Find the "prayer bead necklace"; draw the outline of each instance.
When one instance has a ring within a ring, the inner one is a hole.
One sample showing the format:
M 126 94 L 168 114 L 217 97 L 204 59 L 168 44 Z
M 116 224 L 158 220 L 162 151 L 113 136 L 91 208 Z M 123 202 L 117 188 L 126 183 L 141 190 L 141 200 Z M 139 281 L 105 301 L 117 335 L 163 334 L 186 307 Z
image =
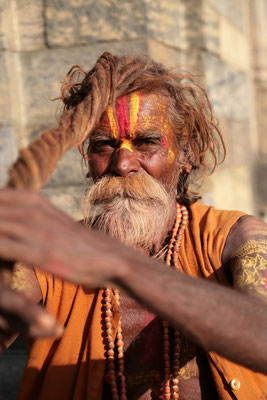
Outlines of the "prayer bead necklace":
M 104 292 L 104 305 L 105 337 L 107 344 L 107 375 L 111 390 L 113 400 L 127 400 L 126 389 L 126 379 L 124 373 L 124 359 L 122 329 L 121 316 L 118 325 L 116 338 L 117 354 L 118 359 L 117 362 L 118 367 L 115 371 L 115 341 L 113 340 L 112 323 L 112 307 L 111 303 L 112 289 L 106 288 Z M 180 347 L 181 343 L 180 332 L 174 329 L 173 362 L 172 370 L 171 371 L 170 350 L 170 334 L 168 322 L 162 321 L 163 331 L 163 349 L 164 371 L 164 377 L 163 388 L 164 400 L 170 400 L 179 399 L 179 381 L 180 359 Z M 188 221 L 188 212 L 185 206 L 181 206 L 177 202 L 177 214 L 175 223 L 172 232 L 172 236 L 169 244 L 165 262 L 167 266 L 172 265 L 177 271 L 179 270 L 178 261 L 178 253 L 180 249 L 181 242 L 186 225 Z M 115 300 L 119 308 L 120 305 L 120 298 L 118 290 L 114 290 Z

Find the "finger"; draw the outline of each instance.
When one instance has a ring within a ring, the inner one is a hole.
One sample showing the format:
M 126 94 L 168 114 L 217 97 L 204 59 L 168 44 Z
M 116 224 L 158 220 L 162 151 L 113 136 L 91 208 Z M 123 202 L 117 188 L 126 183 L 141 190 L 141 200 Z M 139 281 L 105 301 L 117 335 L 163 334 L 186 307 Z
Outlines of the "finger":
M 2 315 L 0 313 L 0 331 L 6 332 L 10 332 L 11 329 L 9 321 Z
M 9 347 L 10 343 L 11 345 L 14 340 L 15 340 L 18 335 L 18 333 L 15 333 L 11 331 L 2 331 L 0 328 L 0 354 Z
M 34 303 L 29 299 L 21 294 L 10 289 L 0 285 L 0 310 L 1 308 L 0 329 L 3 330 L 17 332 L 28 333 L 32 336 L 44 337 L 49 336 L 61 336 L 63 332 L 63 329 L 51 315 L 40 305 Z
M 21 189 L 1 189 L 0 192 L 0 205 L 8 205 L 12 207 L 13 206 L 17 204 L 19 204 L 27 208 L 35 206 L 37 206 L 42 203 L 44 199 L 39 192 L 29 190 Z
M 47 222 L 49 218 L 53 223 L 57 222 L 62 224 L 63 226 L 67 226 L 74 223 L 74 221 L 66 215 L 52 206 L 50 207 L 33 207 L 24 206 L 20 204 L 10 205 L 4 205 L 0 204 L 0 221 L 12 221 L 22 222 L 25 224 L 32 225 L 39 221 L 39 223 Z
M 72 221 L 72 219 L 52 205 L 47 199 L 38 192 L 34 191 L 26 190 L 3 190 L 3 188 L 0 192 L 0 216 L 4 216 L 8 212 L 12 217 L 12 210 L 15 211 L 16 206 L 20 210 L 25 212 L 30 211 L 37 210 L 41 210 L 48 216 L 57 216 L 57 220 L 65 221 L 65 223 Z M 19 217 L 23 216 L 23 212 L 18 211 L 17 213 Z
M 0 234 L 0 258 L 5 260 L 14 262 L 19 261 L 28 264 L 35 265 L 39 265 L 43 262 L 44 258 L 44 251 L 37 246 L 33 246 L 33 243 L 31 243 L 31 246 L 25 242 L 20 241 L 20 239 L 15 239 L 11 237 L 4 237 Z

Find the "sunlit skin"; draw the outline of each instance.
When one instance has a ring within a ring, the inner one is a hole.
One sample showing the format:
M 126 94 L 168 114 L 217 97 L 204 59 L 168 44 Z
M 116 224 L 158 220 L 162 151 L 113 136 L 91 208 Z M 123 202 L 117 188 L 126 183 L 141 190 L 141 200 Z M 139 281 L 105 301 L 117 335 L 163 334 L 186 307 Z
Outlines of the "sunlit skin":
M 135 117 L 135 131 L 131 131 L 131 123 L 129 125 L 129 131 L 112 130 L 112 126 L 114 126 L 110 116 L 110 112 L 105 114 L 99 126 L 92 134 L 90 140 L 90 145 L 88 150 L 89 162 L 92 177 L 94 181 L 108 173 L 120 176 L 124 176 L 135 173 L 147 173 L 156 179 L 162 182 L 167 190 L 173 190 L 175 196 L 179 174 L 179 170 L 175 161 L 179 151 L 174 143 L 174 133 L 170 123 L 166 112 L 168 101 L 165 96 L 157 94 L 142 94 L 139 110 L 135 110 L 138 114 L 138 123 Z M 129 119 L 131 121 L 131 96 L 127 96 L 126 100 Z

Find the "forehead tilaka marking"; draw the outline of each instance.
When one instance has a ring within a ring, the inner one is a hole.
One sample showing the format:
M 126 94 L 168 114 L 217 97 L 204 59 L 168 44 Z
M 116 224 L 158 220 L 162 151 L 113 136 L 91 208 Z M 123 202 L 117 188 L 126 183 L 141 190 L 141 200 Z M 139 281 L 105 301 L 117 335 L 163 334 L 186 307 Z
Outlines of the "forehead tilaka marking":
M 151 94 L 142 98 L 141 93 L 137 91 L 128 96 L 123 96 L 118 99 L 116 111 L 110 106 L 108 106 L 105 121 L 102 121 L 102 126 L 107 125 L 113 138 L 122 140 L 122 148 L 128 149 L 129 151 L 133 151 L 130 139 L 134 139 L 139 129 L 148 131 L 155 130 L 160 132 L 163 136 L 162 143 L 165 148 L 168 149 L 168 160 L 171 164 L 175 159 L 175 155 L 171 147 L 171 143 L 173 143 L 173 131 L 167 113 L 167 103 L 165 98 L 155 93 Z
M 127 139 L 123 139 L 121 145 L 120 144 L 120 149 L 124 149 L 122 148 L 129 150 L 131 152 L 133 152 L 132 146 L 131 142 Z
M 116 120 L 114 115 L 114 111 L 111 105 L 107 107 L 107 112 L 111 133 L 114 138 L 120 138 L 122 139 L 128 137 L 133 138 L 135 135 L 138 123 L 140 107 L 141 103 L 141 96 L 140 92 L 135 92 L 130 95 L 130 109 L 128 114 L 127 101 L 126 95 L 120 98 L 119 97 L 116 111 L 116 115 L 118 124 L 116 124 Z

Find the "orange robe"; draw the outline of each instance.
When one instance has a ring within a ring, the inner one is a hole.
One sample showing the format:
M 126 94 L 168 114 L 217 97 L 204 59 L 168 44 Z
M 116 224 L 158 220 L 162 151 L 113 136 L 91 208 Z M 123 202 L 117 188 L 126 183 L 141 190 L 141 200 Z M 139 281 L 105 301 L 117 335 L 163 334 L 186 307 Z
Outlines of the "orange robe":
M 32 340 L 29 345 L 29 357 L 20 388 L 18 400 L 84 400 L 101 400 L 103 380 L 106 364 L 102 333 L 101 304 L 103 289 L 93 290 L 84 288 L 61 280 L 49 274 L 36 270 L 37 277 L 43 294 L 43 302 L 47 308 L 65 328 L 64 336 L 59 340 L 50 339 Z M 179 261 L 182 271 L 192 276 L 218 282 L 226 286 L 230 285 L 225 271 L 221 264 L 221 257 L 227 236 L 232 226 L 243 214 L 239 212 L 222 211 L 196 203 L 189 207 L 189 222 L 186 228 L 179 255 Z M 237 399 L 242 400 L 267 400 L 267 377 L 249 370 L 225 359 L 211 351 L 207 356 L 218 393 L 220 399 L 225 400 Z M 113 307 L 114 315 L 113 326 L 115 333 L 119 314 L 113 298 Z M 232 391 L 230 383 L 236 377 L 241 383 L 240 389 Z

